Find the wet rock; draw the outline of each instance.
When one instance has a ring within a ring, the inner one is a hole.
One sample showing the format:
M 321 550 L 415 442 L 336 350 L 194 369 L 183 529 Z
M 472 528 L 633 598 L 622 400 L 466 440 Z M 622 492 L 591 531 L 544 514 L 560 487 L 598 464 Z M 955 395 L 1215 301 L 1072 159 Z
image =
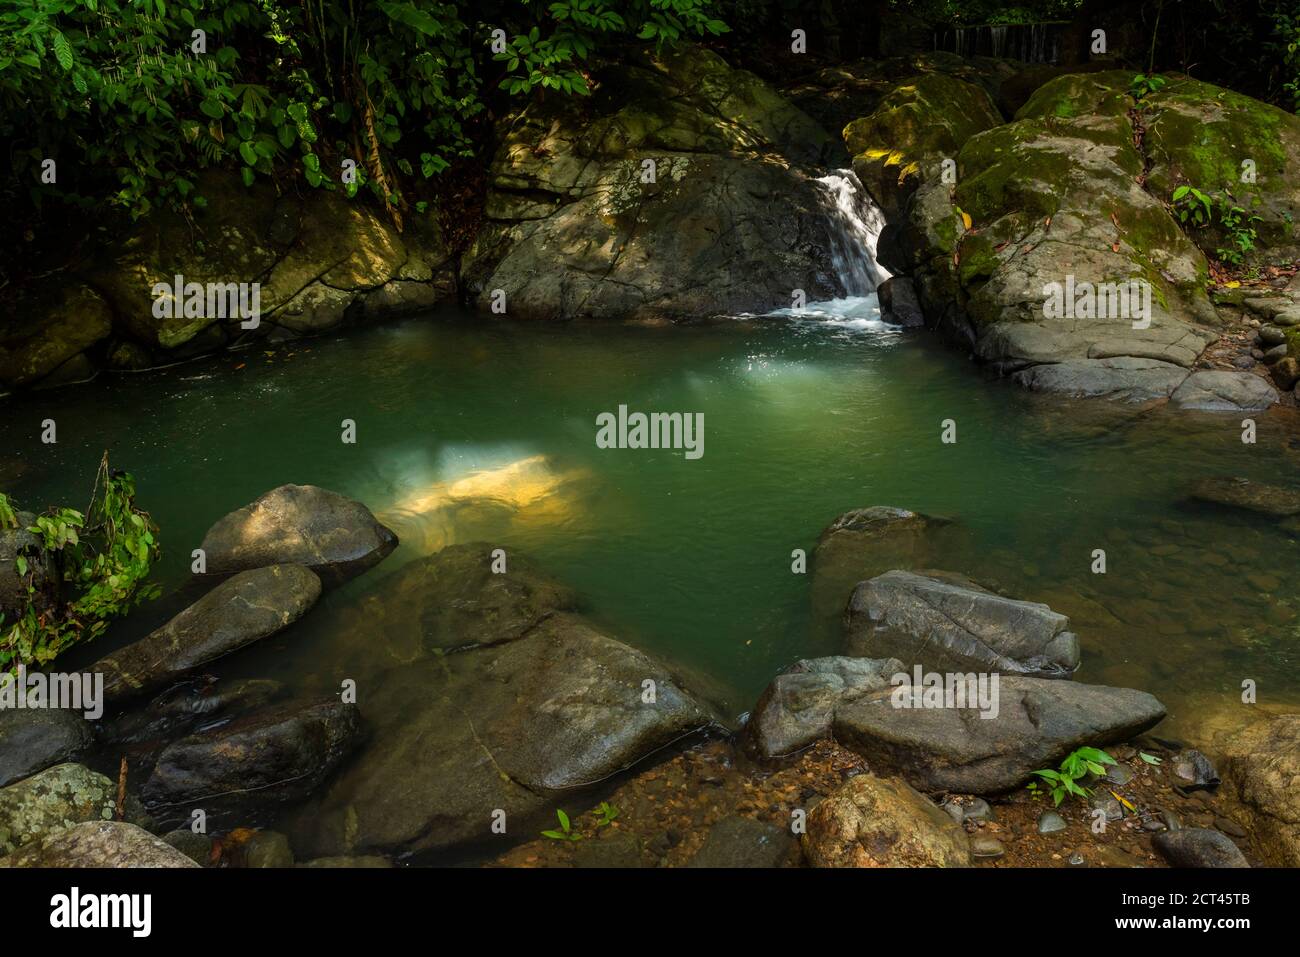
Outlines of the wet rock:
M 1116 764 L 1107 767 L 1105 778 L 1111 784 L 1121 787 L 1129 783 L 1134 778 L 1134 773 L 1130 768 L 1123 764 Z
M 240 846 L 239 863 L 241 867 L 258 869 L 275 868 L 286 868 L 294 866 L 294 857 L 288 839 L 282 834 L 272 831 L 259 831 Z
M 992 836 L 980 834 L 975 834 L 970 837 L 970 853 L 973 858 L 982 859 L 995 859 L 1005 856 L 1006 849 L 1002 842 Z
M 0 528 L 0 614 L 11 623 L 24 614 L 30 602 L 39 614 L 57 606 L 61 590 L 59 570 L 52 556 L 42 549 L 39 538 L 27 529 L 36 522 L 36 514 L 21 511 L 16 513 L 17 528 Z M 20 554 L 26 562 L 35 593 L 29 595 L 27 579 L 18 572 L 16 561 Z
M 965 832 L 927 798 L 899 779 L 860 775 L 853 778 L 815 807 L 808 816 L 807 831 L 800 839 L 808 862 L 817 867 L 942 867 L 967 866 L 970 862 L 970 848 Z
M 901 276 L 894 276 L 884 281 L 877 289 L 882 319 L 886 322 L 905 327 L 920 327 L 924 325 L 924 316 L 919 303 L 915 289 L 910 280 Z
M 1069 619 L 1042 604 L 1011 599 L 909 572 L 891 571 L 858 585 L 850 601 L 845 621 L 848 652 L 853 655 L 900 659 L 909 670 L 919 665 L 927 671 L 1017 674 L 1038 677 L 1070 677 L 1080 661 L 1078 639 L 1069 629 Z
M 110 703 L 165 687 L 220 658 L 284 629 L 308 611 L 318 599 L 322 588 L 318 577 L 304 566 L 290 564 L 265 567 L 241 573 L 221 583 L 154 633 L 96 662 L 87 670 L 104 675 L 104 699 Z
M 1187 410 L 1232 412 L 1265 410 L 1277 402 L 1277 391 L 1263 378 L 1250 372 L 1210 370 L 1204 370 L 1191 373 L 1171 396 L 1170 401 L 1173 406 Z
M 130 823 L 111 821 L 86 821 L 50 834 L 0 859 L 0 867 L 73 868 L 173 868 L 198 867 L 196 863 L 184 854 L 143 829 Z
M 309 705 L 288 705 L 242 718 L 225 725 L 181 739 L 163 750 L 141 794 L 150 812 L 165 820 L 187 817 L 191 807 L 203 807 L 212 821 L 217 814 L 239 812 L 251 814 L 263 808 L 302 800 L 324 781 L 359 741 L 360 723 L 357 707 L 330 699 Z
M 1245 824 L 1254 836 L 1253 848 L 1261 861 L 1271 866 L 1300 867 L 1300 791 L 1295 783 L 1300 780 L 1300 715 L 1290 714 L 1259 721 L 1239 732 L 1221 737 L 1216 742 L 1225 791 L 1240 803 Z
M 162 835 L 163 841 L 180 852 L 200 866 L 205 867 L 212 863 L 212 840 L 208 835 L 196 833 L 188 828 L 181 828 Z
M 1062 816 L 1055 811 L 1049 810 L 1045 810 L 1039 817 L 1037 824 L 1037 830 L 1039 834 L 1049 834 L 1058 832 L 1066 829 L 1068 825 Z
M 1187 749 L 1177 753 L 1167 762 L 1175 783 L 1187 791 L 1217 788 L 1220 782 L 1219 776 L 1213 765 L 1205 755 L 1195 749 Z
M 209 574 L 227 574 L 277 564 L 298 564 L 307 566 L 328 585 L 337 585 L 373 567 L 397 547 L 397 535 L 377 521 L 366 506 L 337 493 L 309 485 L 283 485 L 264 494 L 254 502 L 227 515 L 210 528 L 202 542 Z
M 0 790 L 0 855 L 7 854 L 42 837 L 81 822 L 108 820 L 113 817 L 116 803 L 116 784 L 103 775 L 98 774 L 79 764 L 67 763 L 54 766 Z
M 1300 491 L 1262 483 L 1239 477 L 1212 477 L 1198 481 L 1191 490 L 1190 497 L 1196 500 L 1277 517 L 1300 515 Z
M 368 697 L 367 722 L 375 729 L 371 745 L 346 769 L 323 798 L 302 810 L 293 843 L 313 854 L 430 851 L 490 837 L 493 810 L 505 809 L 514 831 L 544 825 L 554 798 L 600 781 L 713 721 L 711 716 L 658 662 L 604 635 L 576 616 L 556 613 L 518 640 L 401 666 L 383 674 Z
M 103 740 L 110 745 L 138 745 L 156 742 L 167 743 L 190 732 L 199 724 L 263 708 L 272 703 L 283 691 L 283 683 L 270 679 L 240 679 L 232 681 L 195 681 L 182 683 L 161 694 L 142 709 L 127 711 L 103 727 L 101 734 Z
M 759 752 L 768 758 L 790 754 L 830 734 L 836 707 L 867 692 L 888 688 L 893 675 L 903 670 L 903 664 L 896 659 L 873 659 L 840 656 L 798 661 L 771 682 L 754 708 L 746 730 Z
M 945 791 L 980 794 L 998 793 L 1024 783 L 1036 769 L 1055 766 L 1066 754 L 1083 745 L 1100 747 L 1136 736 L 1162 719 L 1166 710 L 1153 696 L 1135 690 L 1014 676 L 1000 678 L 997 717 L 984 718 L 973 708 L 904 708 L 895 706 L 894 691 L 871 692 L 837 709 L 833 728 L 836 740 L 867 759 L 873 769 L 900 773 L 915 786 L 927 792 Z
M 582 868 L 618 869 L 640 868 L 645 865 L 640 844 L 631 833 L 602 835 L 594 839 L 581 841 L 575 844 L 573 862 L 575 867 Z
M 1202 828 L 1183 828 L 1178 830 L 1170 830 L 1155 835 L 1152 840 L 1153 845 L 1172 866 L 1202 868 L 1245 868 L 1250 866 L 1237 846 L 1226 836 L 1216 831 Z
M 1036 365 L 1013 374 L 1012 381 L 1032 391 L 1048 392 L 1071 397 L 1100 397 L 1136 403 L 1165 399 L 1172 395 L 1187 376 L 1187 370 L 1178 364 L 1147 357 L 1120 356 L 1100 359 L 1077 358 Z
M 76 761 L 88 750 L 94 740 L 91 727 L 81 713 L 60 709 L 0 709 L 0 788 L 58 764 Z
M 1122 820 L 1123 816 L 1123 809 L 1119 801 L 1107 793 L 1094 793 L 1089 799 L 1089 805 L 1094 811 L 1099 810 L 1104 812 L 1106 821 L 1111 822 Z
M 773 868 L 790 864 L 795 847 L 795 842 L 790 832 L 778 826 L 750 818 L 735 816 L 722 819 L 710 828 L 703 845 L 687 865 L 693 868 Z

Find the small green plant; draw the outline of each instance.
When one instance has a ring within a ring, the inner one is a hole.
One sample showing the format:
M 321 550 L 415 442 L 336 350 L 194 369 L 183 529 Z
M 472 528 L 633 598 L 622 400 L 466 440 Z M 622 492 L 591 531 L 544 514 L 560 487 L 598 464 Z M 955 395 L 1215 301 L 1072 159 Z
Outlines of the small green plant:
M 1223 231 L 1225 245 L 1216 249 L 1216 254 L 1222 262 L 1237 266 L 1243 266 L 1246 256 L 1253 252 L 1257 235 L 1255 224 L 1260 220 L 1258 216 L 1249 213 L 1226 197 L 1220 197 L 1218 201 L 1218 222 Z
M 1157 75 L 1150 75 L 1142 73 L 1137 73 L 1131 82 L 1129 92 L 1133 99 L 1140 102 L 1146 97 L 1160 91 L 1167 83 L 1166 79 Z
M 1175 189 L 1172 195 L 1172 209 L 1179 221 L 1185 225 L 1200 227 L 1209 225 L 1213 216 L 1213 203 L 1209 195 L 1190 185 L 1181 185 Z
M 1036 796 L 1045 790 L 1052 795 L 1054 806 L 1059 806 L 1069 794 L 1085 799 L 1091 793 L 1089 789 L 1077 783 L 1091 773 L 1099 776 L 1105 774 L 1105 765 L 1114 765 L 1117 761 L 1106 752 L 1097 748 L 1081 747 L 1072 752 L 1062 760 L 1057 770 L 1041 769 L 1032 773 L 1042 779 L 1040 788 L 1040 782 L 1032 782 L 1026 787 Z
M 571 822 L 567 814 L 562 809 L 557 809 L 556 813 L 561 829 L 549 829 L 541 832 L 542 836 L 553 840 L 570 841 L 580 841 L 582 836 L 572 831 Z
M 607 826 L 613 822 L 619 815 L 619 810 L 616 806 L 604 801 L 592 812 L 596 819 L 596 825 L 598 828 Z

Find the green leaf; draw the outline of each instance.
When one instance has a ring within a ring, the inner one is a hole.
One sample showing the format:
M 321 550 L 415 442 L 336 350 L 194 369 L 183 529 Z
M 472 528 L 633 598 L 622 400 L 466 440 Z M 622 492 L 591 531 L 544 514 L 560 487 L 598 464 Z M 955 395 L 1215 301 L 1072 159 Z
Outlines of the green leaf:
M 257 154 L 252 144 L 248 141 L 240 142 L 239 149 L 240 154 L 247 166 L 255 166 L 258 160 Z

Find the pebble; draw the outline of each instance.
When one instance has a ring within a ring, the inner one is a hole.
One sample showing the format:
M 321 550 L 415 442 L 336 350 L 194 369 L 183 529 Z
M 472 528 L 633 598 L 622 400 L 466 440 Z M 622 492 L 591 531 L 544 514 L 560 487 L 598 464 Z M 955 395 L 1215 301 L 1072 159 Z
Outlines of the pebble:
M 977 834 L 971 838 L 970 845 L 971 855 L 977 858 L 988 858 L 993 859 L 1003 857 L 1007 851 L 1004 846 L 998 839 L 982 834 Z
M 1066 829 L 1067 823 L 1056 811 L 1048 810 L 1041 814 L 1038 821 L 1038 832 L 1041 834 L 1051 834 Z
M 1118 764 L 1107 767 L 1106 780 L 1118 786 L 1123 786 L 1129 783 L 1133 779 L 1134 775 L 1133 771 L 1125 765 L 1121 764 Z

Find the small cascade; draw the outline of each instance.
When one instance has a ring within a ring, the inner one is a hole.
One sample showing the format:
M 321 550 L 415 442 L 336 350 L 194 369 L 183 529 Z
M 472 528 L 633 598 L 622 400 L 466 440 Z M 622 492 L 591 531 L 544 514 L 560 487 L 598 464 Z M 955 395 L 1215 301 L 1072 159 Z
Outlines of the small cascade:
M 936 28 L 934 36 L 934 49 L 964 56 L 988 56 L 1013 59 L 1034 63 L 1056 63 L 1059 59 L 1059 43 L 1060 23 L 1034 23 L 1030 24 L 991 24 Z

